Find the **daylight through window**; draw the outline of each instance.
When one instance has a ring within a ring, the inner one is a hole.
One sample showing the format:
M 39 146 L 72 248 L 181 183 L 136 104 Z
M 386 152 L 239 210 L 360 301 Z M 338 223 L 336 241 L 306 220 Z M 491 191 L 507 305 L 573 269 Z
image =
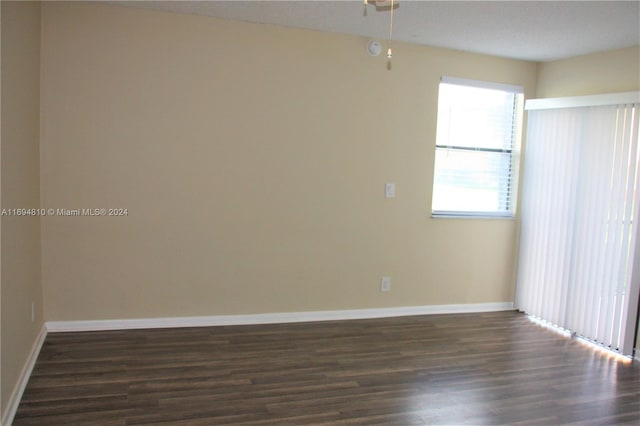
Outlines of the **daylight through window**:
M 512 217 L 515 209 L 515 192 L 517 188 L 517 174 L 520 126 L 522 114 L 523 92 L 521 87 L 443 77 L 439 89 L 437 130 L 432 210 L 433 216 L 487 216 Z

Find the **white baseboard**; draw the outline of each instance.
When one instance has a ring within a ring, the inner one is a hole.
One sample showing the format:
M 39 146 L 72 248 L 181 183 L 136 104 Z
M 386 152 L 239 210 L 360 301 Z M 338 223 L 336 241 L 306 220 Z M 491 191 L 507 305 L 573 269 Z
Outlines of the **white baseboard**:
M 38 357 L 47 334 L 47 329 L 45 325 L 43 325 L 31 348 L 29 355 L 18 378 L 18 380 L 8 401 L 6 409 L 0 423 L 1 425 L 10 426 L 12 423 L 18 408 L 21 399 Z
M 46 323 L 47 332 L 64 332 L 160 328 L 194 327 L 207 326 L 263 324 L 357 319 L 378 318 L 402 316 L 436 314 L 473 313 L 514 310 L 513 302 L 498 302 L 494 303 L 419 306 L 371 309 L 277 313 L 184 317 L 106 320 L 76 321 L 52 321 Z

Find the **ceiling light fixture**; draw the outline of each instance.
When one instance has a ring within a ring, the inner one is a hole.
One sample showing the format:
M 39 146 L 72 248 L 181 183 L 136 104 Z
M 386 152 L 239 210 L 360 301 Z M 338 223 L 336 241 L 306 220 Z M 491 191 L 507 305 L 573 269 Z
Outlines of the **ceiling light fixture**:
M 364 0 L 364 15 L 367 16 L 367 6 L 371 4 L 375 5 L 376 11 L 389 11 L 390 13 L 389 34 L 388 39 L 387 60 L 387 67 L 390 71 L 391 67 L 392 51 L 391 43 L 393 28 L 393 16 L 395 8 L 399 7 L 399 0 L 374 0 L 370 3 L 368 0 Z

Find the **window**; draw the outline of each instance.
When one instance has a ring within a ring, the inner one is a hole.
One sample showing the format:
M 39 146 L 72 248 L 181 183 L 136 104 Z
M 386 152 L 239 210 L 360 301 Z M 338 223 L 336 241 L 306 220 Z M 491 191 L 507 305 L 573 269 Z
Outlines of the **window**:
M 437 129 L 432 206 L 432 216 L 473 216 L 512 217 L 515 209 L 515 193 L 517 186 L 518 151 L 523 99 L 523 88 L 492 83 L 443 77 L 439 89 Z

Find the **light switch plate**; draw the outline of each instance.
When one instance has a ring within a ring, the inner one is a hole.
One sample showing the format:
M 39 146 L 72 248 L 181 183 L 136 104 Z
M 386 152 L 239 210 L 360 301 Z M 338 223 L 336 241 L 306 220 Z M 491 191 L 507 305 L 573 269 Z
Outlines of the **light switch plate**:
M 394 198 L 395 196 L 395 184 L 393 183 L 386 183 L 385 188 L 385 197 L 388 198 Z

